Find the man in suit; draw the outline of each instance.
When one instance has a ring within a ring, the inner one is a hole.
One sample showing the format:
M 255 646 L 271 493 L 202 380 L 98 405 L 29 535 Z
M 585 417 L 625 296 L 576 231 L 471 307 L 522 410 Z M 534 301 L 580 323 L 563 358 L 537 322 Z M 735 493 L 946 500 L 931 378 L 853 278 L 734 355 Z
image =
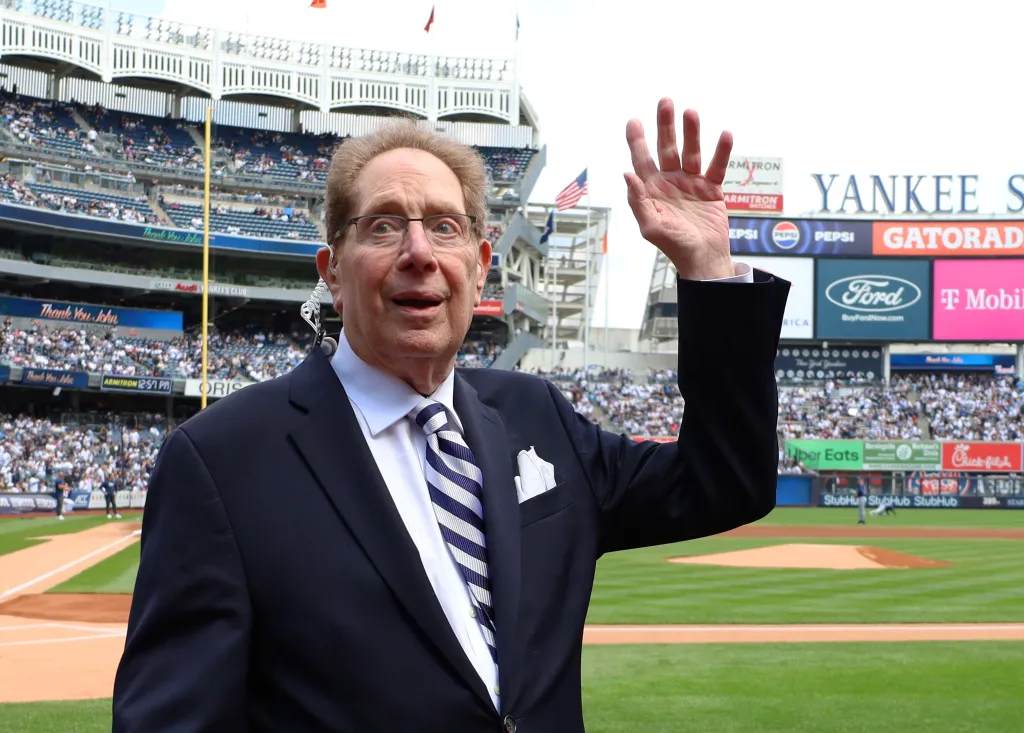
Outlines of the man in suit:
M 756 519 L 774 507 L 777 458 L 774 359 L 789 284 L 732 262 L 722 192 L 732 138 L 724 132 L 705 175 L 701 173 L 697 113 L 683 114 L 683 155 L 676 148 L 673 104 L 663 99 L 658 108 L 658 165 L 651 159 L 639 121 L 626 126 L 635 173 L 626 174 L 628 199 L 643 236 L 664 251 L 678 268 L 680 388 L 687 407 L 677 444 L 640 443 L 601 430 L 576 413 L 555 387 L 532 375 L 491 370 L 454 370 L 454 360 L 481 295 L 492 247 L 483 237 L 486 180 L 482 162 L 469 148 L 406 124 L 342 144 L 332 161 L 325 206 L 329 246 L 317 255 L 317 267 L 345 323 L 332 357 L 317 349 L 291 374 L 226 397 L 169 435 L 152 476 L 142 535 L 141 564 L 113 700 L 116 731 L 309 731 L 461 733 L 564 733 L 583 730 L 580 690 L 582 631 L 597 560 L 601 553 L 713 534 Z M 533 446 L 542 483 L 520 500 L 516 457 Z

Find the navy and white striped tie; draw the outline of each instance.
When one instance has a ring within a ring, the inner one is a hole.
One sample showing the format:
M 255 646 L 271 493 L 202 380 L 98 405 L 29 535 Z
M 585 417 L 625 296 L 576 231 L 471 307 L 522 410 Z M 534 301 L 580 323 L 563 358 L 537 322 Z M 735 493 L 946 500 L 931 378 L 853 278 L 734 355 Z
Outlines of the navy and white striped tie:
M 491 595 L 482 496 L 483 475 L 471 451 L 445 407 L 441 403 L 424 398 L 408 415 L 424 431 L 426 438 L 426 481 L 434 512 L 442 536 L 457 567 L 461 573 L 476 604 L 476 617 L 492 657 L 497 663 L 493 606 Z

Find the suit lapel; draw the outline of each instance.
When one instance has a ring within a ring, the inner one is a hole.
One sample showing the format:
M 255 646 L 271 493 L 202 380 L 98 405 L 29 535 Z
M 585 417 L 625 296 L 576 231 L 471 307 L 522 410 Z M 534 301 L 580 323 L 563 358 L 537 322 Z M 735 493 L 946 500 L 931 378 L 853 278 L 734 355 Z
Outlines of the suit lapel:
M 516 472 L 508 450 L 509 441 L 504 424 L 498 412 L 480 401 L 474 388 L 456 372 L 454 388 L 454 407 L 463 425 L 466 440 L 483 473 L 483 492 L 488 561 L 494 604 L 501 708 L 508 709 L 514 698 L 519 678 L 520 651 L 517 639 L 517 624 L 521 583 L 521 540 L 518 499 L 513 479 Z
M 494 709 L 488 691 L 457 640 L 423 569 L 421 558 L 396 508 L 363 435 L 346 394 L 327 358 L 318 349 L 291 375 L 291 401 L 309 414 L 300 427 L 290 432 L 289 436 L 324 490 L 338 513 L 396 597 L 405 607 L 409 615 L 488 707 Z

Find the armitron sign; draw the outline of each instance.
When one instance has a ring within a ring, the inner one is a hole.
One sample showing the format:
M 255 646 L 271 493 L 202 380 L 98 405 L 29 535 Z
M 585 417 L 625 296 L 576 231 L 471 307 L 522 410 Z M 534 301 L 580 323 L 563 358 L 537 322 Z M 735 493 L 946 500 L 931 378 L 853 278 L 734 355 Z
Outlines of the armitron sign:
M 944 443 L 942 447 L 942 469 L 973 472 L 990 472 L 1009 473 L 1020 472 L 1022 467 L 1022 443 L 954 441 Z

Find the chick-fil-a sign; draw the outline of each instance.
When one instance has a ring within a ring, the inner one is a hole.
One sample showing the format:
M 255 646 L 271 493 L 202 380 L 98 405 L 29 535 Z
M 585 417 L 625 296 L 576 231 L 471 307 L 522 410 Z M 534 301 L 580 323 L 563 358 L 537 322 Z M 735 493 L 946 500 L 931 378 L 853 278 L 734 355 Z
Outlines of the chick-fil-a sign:
M 935 260 L 934 267 L 933 306 L 933 338 L 941 340 L 984 341 L 1024 341 L 1024 258 L 998 261 L 964 260 Z
M 949 441 L 942 444 L 942 469 L 960 471 L 1014 473 L 1022 471 L 1022 443 L 997 442 Z

